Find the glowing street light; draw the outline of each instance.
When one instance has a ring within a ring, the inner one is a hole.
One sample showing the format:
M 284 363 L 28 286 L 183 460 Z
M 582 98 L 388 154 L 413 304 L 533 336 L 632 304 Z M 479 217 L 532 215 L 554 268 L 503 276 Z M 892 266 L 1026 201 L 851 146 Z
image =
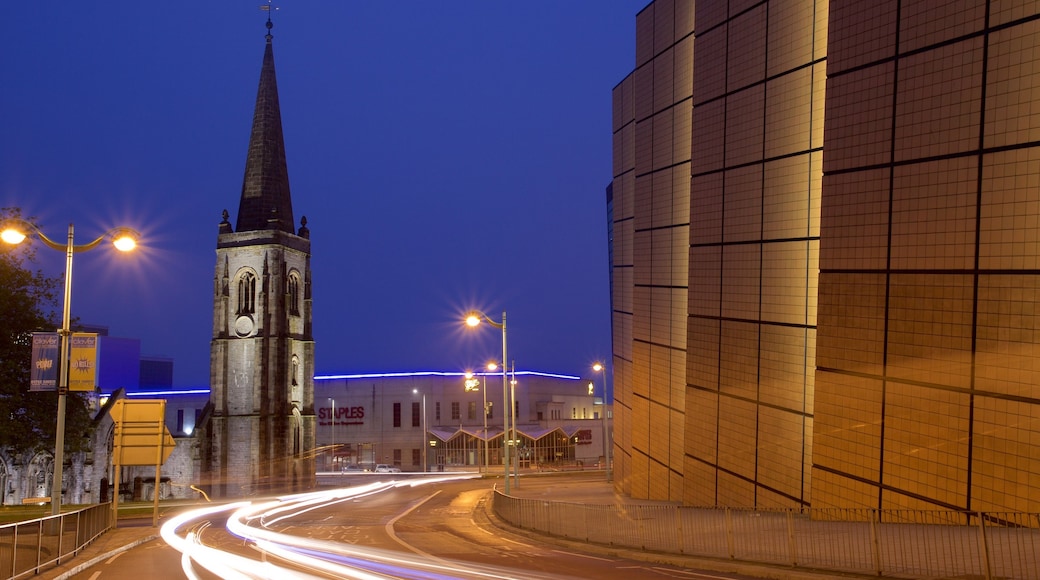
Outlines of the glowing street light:
M 602 397 L 601 414 L 602 431 L 604 450 L 604 457 L 606 476 L 607 482 L 611 481 L 612 477 L 610 458 L 611 443 L 608 436 L 609 434 L 607 419 L 606 382 L 604 379 L 604 385 Z M 603 371 L 604 367 L 598 361 L 592 365 L 592 370 L 598 373 Z
M 502 313 L 501 323 L 496 322 L 481 311 L 472 311 L 465 317 L 465 323 L 470 327 L 475 327 L 485 322 L 495 328 L 502 329 L 502 365 L 503 408 L 507 410 L 503 415 L 504 428 L 503 435 L 503 447 L 504 491 L 507 496 L 510 492 L 509 469 L 509 445 L 505 438 L 509 436 L 509 390 L 508 379 L 505 367 L 507 359 L 507 340 L 506 311 Z
M 126 253 L 136 247 L 140 234 L 134 230 L 124 227 L 113 228 L 92 241 L 81 245 L 74 245 L 74 227 L 71 222 L 68 227 L 67 242 L 63 244 L 53 241 L 45 235 L 34 224 L 19 218 L 11 218 L 4 221 L 0 233 L 0 239 L 9 244 L 19 244 L 28 236 L 33 234 L 48 247 L 66 253 L 62 326 L 59 332 L 61 338 L 60 361 L 61 370 L 58 388 L 58 395 L 53 476 L 51 498 L 52 514 L 56 515 L 60 514 L 61 492 L 63 473 L 66 404 L 69 379 L 69 354 L 71 334 L 70 327 L 70 311 L 73 255 L 94 249 L 106 239 L 111 239 L 115 248 Z

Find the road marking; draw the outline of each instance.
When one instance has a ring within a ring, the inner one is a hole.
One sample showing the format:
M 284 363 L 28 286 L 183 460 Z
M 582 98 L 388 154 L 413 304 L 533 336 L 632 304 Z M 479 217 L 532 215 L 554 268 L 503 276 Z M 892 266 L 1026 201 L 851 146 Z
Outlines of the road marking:
M 95 580 L 101 575 L 101 571 L 95 571 L 89 578 L 89 580 Z
M 406 516 L 432 499 L 442 491 L 438 490 L 418 502 L 403 512 L 393 518 L 384 526 L 387 534 L 395 541 L 404 547 L 423 557 L 428 558 L 443 563 L 447 563 L 447 561 L 425 552 L 409 544 L 395 534 L 394 528 L 394 524 L 400 519 Z
M 579 557 L 596 560 L 607 562 L 614 562 L 615 560 L 604 558 L 594 556 L 585 554 L 568 552 L 559 550 L 552 550 L 550 551 L 568 556 Z

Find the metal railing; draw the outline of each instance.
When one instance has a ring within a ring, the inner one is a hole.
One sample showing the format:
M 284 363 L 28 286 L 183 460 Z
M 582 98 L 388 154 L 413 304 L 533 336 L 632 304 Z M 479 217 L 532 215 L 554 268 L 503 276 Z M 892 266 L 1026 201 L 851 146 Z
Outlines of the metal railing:
M 110 528 L 112 523 L 111 504 L 106 503 L 57 515 L 0 526 L 0 579 L 14 579 L 32 576 L 47 568 L 57 565 L 78 553 L 81 549 Z
M 1040 513 L 1018 513 L 810 508 L 803 510 L 775 510 L 724 508 L 703 508 L 625 503 L 608 505 L 590 505 L 506 496 L 496 489 L 493 501 L 493 513 L 512 526 L 581 542 L 648 551 L 778 565 L 804 569 L 916 578 L 948 578 L 955 577 L 1040 579 Z

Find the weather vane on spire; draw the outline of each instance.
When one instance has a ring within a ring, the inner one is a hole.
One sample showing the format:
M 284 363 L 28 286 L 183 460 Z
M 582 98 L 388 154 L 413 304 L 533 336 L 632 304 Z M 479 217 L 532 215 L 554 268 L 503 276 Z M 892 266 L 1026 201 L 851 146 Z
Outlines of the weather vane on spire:
M 271 12 L 275 11 L 280 8 L 273 6 L 272 0 L 267 0 L 267 3 L 260 6 L 259 9 L 268 13 L 268 17 L 267 19 L 266 26 L 268 30 L 266 37 L 269 41 L 272 37 L 271 30 L 273 27 L 271 16 Z

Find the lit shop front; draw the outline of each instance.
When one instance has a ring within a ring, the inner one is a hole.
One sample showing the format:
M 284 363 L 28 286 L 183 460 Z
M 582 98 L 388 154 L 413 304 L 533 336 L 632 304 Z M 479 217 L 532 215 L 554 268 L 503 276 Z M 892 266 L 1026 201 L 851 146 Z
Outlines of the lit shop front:
M 318 467 L 320 471 L 365 470 L 383 464 L 405 471 L 479 470 L 502 465 L 505 424 L 503 410 L 511 399 L 516 416 L 515 435 L 512 439 L 511 453 L 515 453 L 521 468 L 595 464 L 602 460 L 604 436 L 601 400 L 590 393 L 588 378 L 530 371 L 510 373 L 511 393 L 503 396 L 501 373 L 476 374 L 431 372 L 315 376 L 315 410 L 317 417 Z

